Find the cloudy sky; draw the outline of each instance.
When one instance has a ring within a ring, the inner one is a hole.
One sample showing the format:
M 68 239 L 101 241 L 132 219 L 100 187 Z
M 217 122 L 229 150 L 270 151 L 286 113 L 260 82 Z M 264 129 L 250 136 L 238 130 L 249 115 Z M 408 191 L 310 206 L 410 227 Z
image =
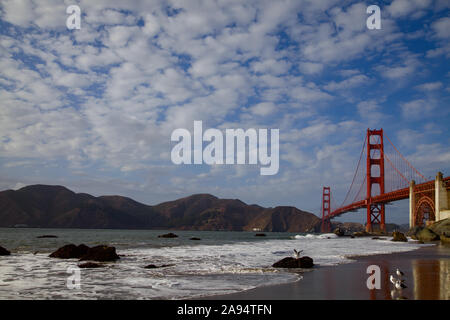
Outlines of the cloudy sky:
M 75 191 L 97 195 L 121 194 L 151 205 L 196 193 L 209 193 L 226 198 L 236 198 L 265 206 L 290 205 L 319 214 L 322 186 L 331 185 L 334 199 L 343 199 L 352 179 L 367 128 L 381 128 L 410 162 L 428 177 L 434 177 L 438 170 L 450 175 L 450 67 L 450 2 L 446 0 L 347 1 L 325 0 L 268 1 L 264 0 L 113 1 L 1 0 L 0 5 L 0 190 L 38 183 L 64 185 Z M 262 177 L 256 165 L 176 166 L 170 160 L 172 130 L 179 128 L 193 129 L 193 120 L 202 120 L 205 128 L 276 128 L 280 130 L 280 169 L 277 175 Z M 66 7 L 77 3 L 82 13 L 80 30 L 67 30 Z M 381 7 L 381 30 L 368 30 L 366 7 L 375 3 Z M 387 221 L 407 222 L 405 204 L 388 208 Z M 356 221 L 365 215 L 361 213 L 344 215 L 344 219 Z

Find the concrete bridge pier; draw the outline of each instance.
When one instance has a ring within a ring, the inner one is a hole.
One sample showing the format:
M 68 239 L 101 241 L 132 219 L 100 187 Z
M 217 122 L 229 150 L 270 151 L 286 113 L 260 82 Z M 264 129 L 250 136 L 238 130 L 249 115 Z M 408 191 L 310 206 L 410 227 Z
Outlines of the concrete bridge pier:
M 438 172 L 435 179 L 435 183 L 431 187 L 422 185 L 416 185 L 414 180 L 411 181 L 409 189 L 409 224 L 411 228 L 417 225 L 421 225 L 423 220 L 425 219 L 429 222 L 439 221 L 450 217 L 450 191 L 447 185 L 449 181 L 444 181 L 442 172 Z

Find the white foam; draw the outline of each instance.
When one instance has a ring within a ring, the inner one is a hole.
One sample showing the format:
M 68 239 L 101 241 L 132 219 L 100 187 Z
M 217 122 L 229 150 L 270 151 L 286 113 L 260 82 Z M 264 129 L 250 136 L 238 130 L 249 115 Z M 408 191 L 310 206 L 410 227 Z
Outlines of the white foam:
M 423 245 L 412 242 L 407 243 L 378 240 L 367 238 L 335 238 L 335 234 L 297 236 L 290 240 L 268 240 L 216 245 L 197 245 L 150 248 L 139 247 L 120 251 L 124 256 L 117 263 L 108 263 L 106 268 L 96 269 L 82 269 L 81 290 L 70 290 L 66 288 L 67 267 L 77 265 L 77 260 L 66 260 L 52 259 L 46 254 L 19 253 L 0 259 L 0 299 L 48 299 L 52 298 L 65 299 L 174 299 L 228 293 L 260 286 L 293 281 L 299 278 L 298 274 L 271 268 L 273 263 L 286 256 L 292 256 L 294 249 L 303 250 L 302 254 L 313 258 L 316 265 L 331 265 L 350 262 L 349 256 L 401 252 L 415 249 Z M 146 264 L 175 264 L 169 267 L 153 269 L 143 269 Z

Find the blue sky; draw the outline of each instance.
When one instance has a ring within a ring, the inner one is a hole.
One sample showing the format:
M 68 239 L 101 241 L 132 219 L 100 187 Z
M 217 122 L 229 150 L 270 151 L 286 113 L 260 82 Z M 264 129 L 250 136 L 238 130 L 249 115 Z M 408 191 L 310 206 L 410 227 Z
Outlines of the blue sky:
M 345 1 L 237 1 L 2 1 L 0 5 L 0 189 L 19 188 L 25 185 L 39 183 L 64 185 L 75 191 L 97 195 L 112 194 L 126 195 L 144 203 L 153 204 L 197 193 L 211 193 L 222 198 L 236 198 L 265 206 L 290 205 L 319 214 L 322 185 L 330 185 L 336 202 L 341 201 L 350 185 L 367 128 L 382 128 L 409 161 L 428 177 L 434 177 L 438 170 L 450 175 L 449 41 L 450 33 L 449 2 L 445 0 Z M 256 165 L 176 166 L 170 161 L 171 133 L 176 128 L 193 129 L 193 120 L 202 120 L 205 128 L 274 128 L 280 130 L 280 170 L 276 176 L 261 176 Z M 368 30 L 366 7 L 375 3 L 381 7 L 382 30 Z M 72 4 L 78 4 L 82 13 L 81 30 L 68 30 L 66 8 Z M 388 208 L 387 222 L 407 223 L 407 203 Z M 364 212 L 343 215 L 343 220 L 364 222 Z

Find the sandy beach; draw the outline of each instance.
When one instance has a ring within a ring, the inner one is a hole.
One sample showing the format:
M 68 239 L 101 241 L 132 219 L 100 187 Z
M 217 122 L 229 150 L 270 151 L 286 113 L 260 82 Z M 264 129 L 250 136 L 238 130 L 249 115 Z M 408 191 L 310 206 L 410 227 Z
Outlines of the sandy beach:
M 405 299 L 434 300 L 450 300 L 450 246 L 438 244 L 437 245 L 401 253 L 354 257 L 354 262 L 333 266 L 323 267 L 317 266 L 312 270 L 304 273 L 302 279 L 294 283 L 261 287 L 233 294 L 213 296 L 204 299 L 237 300 L 364 300 L 389 300 L 401 298 Z M 378 265 L 381 270 L 381 289 L 371 290 L 367 288 L 366 282 L 369 276 L 366 272 L 369 265 Z M 394 297 L 390 294 L 394 286 L 389 282 L 389 275 L 394 273 L 397 267 L 404 272 L 405 283 L 408 287 L 400 292 L 396 291 Z

